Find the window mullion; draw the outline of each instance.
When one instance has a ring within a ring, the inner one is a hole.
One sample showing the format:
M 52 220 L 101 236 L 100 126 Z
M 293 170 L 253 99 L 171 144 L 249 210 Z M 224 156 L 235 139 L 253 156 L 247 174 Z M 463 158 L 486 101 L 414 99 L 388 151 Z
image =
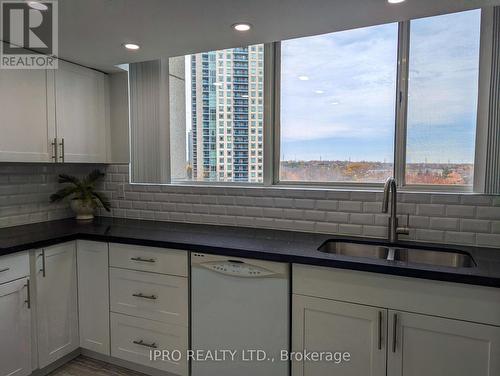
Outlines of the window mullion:
M 410 21 L 399 22 L 398 49 L 398 65 L 396 95 L 396 120 L 395 139 L 394 162 L 394 174 L 399 186 L 401 187 L 405 186 L 406 148 L 407 124 L 408 92 L 408 79 L 409 55 L 410 33 Z
M 275 169 L 274 161 L 275 159 L 274 155 L 275 151 L 274 130 L 276 126 L 276 112 L 275 108 L 276 84 L 275 74 L 276 54 L 276 43 L 268 43 L 264 45 L 264 138 L 263 142 L 264 146 L 263 151 L 263 182 L 264 186 L 270 186 L 274 183 Z

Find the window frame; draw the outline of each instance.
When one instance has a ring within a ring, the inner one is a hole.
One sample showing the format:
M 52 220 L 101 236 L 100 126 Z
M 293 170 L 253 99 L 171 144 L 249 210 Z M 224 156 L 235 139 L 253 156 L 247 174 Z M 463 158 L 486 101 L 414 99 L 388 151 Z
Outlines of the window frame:
M 478 108 L 476 120 L 475 152 L 474 165 L 474 176 L 472 185 L 406 184 L 406 152 L 408 108 L 408 85 L 411 20 L 402 21 L 398 22 L 398 44 L 395 115 L 394 160 L 394 167 L 393 174 L 400 190 L 407 191 L 464 193 L 483 192 L 481 183 L 484 179 L 484 158 L 481 158 L 480 150 L 484 149 L 484 137 L 480 137 L 488 127 L 487 120 L 482 114 L 488 108 L 490 80 L 486 73 L 491 71 L 491 53 L 486 52 L 491 45 L 491 33 L 486 32 L 491 27 L 493 16 L 492 7 L 481 7 L 481 16 L 480 51 L 478 89 Z M 360 190 L 381 189 L 384 183 L 338 182 L 280 181 L 280 170 L 281 126 L 280 119 L 281 109 L 280 105 L 281 42 L 273 42 L 274 55 L 274 79 L 272 83 L 274 91 L 274 130 L 273 134 L 274 140 L 273 161 L 272 165 L 273 173 L 273 185 L 281 187 L 311 187 L 329 189 L 351 189 Z
M 484 189 L 486 157 L 484 153 L 488 128 L 488 115 L 492 59 L 493 6 L 474 8 L 481 10 L 480 54 L 479 64 L 478 105 L 476 124 L 474 171 L 473 185 L 431 185 L 405 184 L 407 125 L 409 59 L 411 19 L 398 22 L 398 46 L 397 65 L 394 137 L 394 167 L 393 174 L 400 190 L 414 192 L 469 193 L 483 193 Z M 264 43 L 263 114 L 263 182 L 237 182 L 180 180 L 172 181 L 170 175 L 164 184 L 184 187 L 195 186 L 239 188 L 285 188 L 335 190 L 353 190 L 364 191 L 381 190 L 385 183 L 298 181 L 280 181 L 281 122 L 281 41 Z M 169 170 L 171 161 L 167 158 L 167 162 Z M 134 184 L 145 184 L 141 183 L 130 182 Z

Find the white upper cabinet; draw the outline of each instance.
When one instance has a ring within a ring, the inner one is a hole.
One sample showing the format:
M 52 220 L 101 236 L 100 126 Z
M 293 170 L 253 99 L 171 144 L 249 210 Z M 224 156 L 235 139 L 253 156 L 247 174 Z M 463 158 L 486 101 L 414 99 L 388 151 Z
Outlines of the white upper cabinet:
M 57 136 L 59 145 L 58 154 L 59 162 L 108 162 L 109 141 L 108 82 L 105 74 L 60 60 L 59 66 L 55 73 L 55 92 Z
M 1 116 L 0 125 L 0 161 L 7 162 L 48 162 L 53 161 L 54 151 L 55 126 L 54 116 L 49 113 L 48 100 L 48 83 L 50 72 L 45 70 L 35 69 L 12 70 L 8 69 L 0 69 L 0 112 Z
M 55 70 L 33 69 L 0 69 L 0 162 L 58 162 L 105 163 L 110 161 L 110 140 L 109 87 L 107 75 L 97 71 L 59 60 L 59 68 Z

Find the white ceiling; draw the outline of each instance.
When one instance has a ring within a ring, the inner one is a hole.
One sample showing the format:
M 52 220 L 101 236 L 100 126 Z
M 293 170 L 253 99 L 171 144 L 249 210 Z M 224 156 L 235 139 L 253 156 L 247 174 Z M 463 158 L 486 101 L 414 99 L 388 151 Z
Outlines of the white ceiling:
M 500 0 L 408 0 L 403 4 L 390 5 L 384 0 L 59 0 L 59 56 L 65 59 L 108 72 L 113 71 L 116 64 L 141 61 L 196 52 L 292 38 L 375 24 L 408 19 L 474 8 L 482 6 L 500 5 Z M 239 33 L 232 30 L 230 25 L 239 21 L 247 21 L 255 26 L 249 33 Z M 128 41 L 140 43 L 141 49 L 136 52 L 130 52 L 123 49 L 121 44 Z

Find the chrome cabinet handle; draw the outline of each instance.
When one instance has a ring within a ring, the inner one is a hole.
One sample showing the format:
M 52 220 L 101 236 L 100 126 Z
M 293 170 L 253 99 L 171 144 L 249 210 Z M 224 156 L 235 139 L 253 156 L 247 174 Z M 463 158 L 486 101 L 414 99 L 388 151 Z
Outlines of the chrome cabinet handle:
M 139 293 L 131 295 L 135 297 L 142 298 L 152 300 L 156 300 L 157 298 L 157 296 L 153 295 L 145 295 L 141 293 Z
M 143 258 L 139 257 L 134 257 L 130 258 L 130 260 L 135 261 L 144 262 L 155 263 L 156 261 L 156 260 L 152 258 L 148 259 Z
M 58 162 L 57 144 L 57 138 L 54 138 L 53 142 L 51 142 L 51 145 L 53 149 L 53 154 L 51 158 L 55 161 L 53 162 Z
M 40 255 L 42 258 L 42 268 L 38 271 L 42 272 L 42 276 L 45 277 L 46 277 L 46 272 L 45 255 L 45 250 L 42 250 L 42 253 Z
M 11 268 L 7 267 L 3 269 L 0 269 L 0 273 L 3 272 L 9 271 L 10 269 Z
M 378 349 L 381 350 L 382 348 L 382 324 L 383 316 L 382 311 L 379 311 L 378 314 Z
M 65 143 L 64 138 L 61 138 L 61 144 L 60 142 L 61 150 L 61 155 L 58 157 L 60 158 L 62 163 L 66 162 L 65 161 Z
M 27 300 L 26 298 L 25 303 L 27 303 L 27 308 L 30 309 L 31 307 L 31 294 L 30 285 L 30 281 L 28 278 L 25 286 L 27 289 Z
M 133 341 L 134 344 L 150 348 L 156 349 L 159 347 L 154 343 L 150 344 L 146 343 L 142 340 L 138 340 L 140 341 Z
M 394 313 L 393 320 L 393 337 L 392 352 L 395 353 L 397 348 L 397 331 L 398 317 L 397 313 Z

